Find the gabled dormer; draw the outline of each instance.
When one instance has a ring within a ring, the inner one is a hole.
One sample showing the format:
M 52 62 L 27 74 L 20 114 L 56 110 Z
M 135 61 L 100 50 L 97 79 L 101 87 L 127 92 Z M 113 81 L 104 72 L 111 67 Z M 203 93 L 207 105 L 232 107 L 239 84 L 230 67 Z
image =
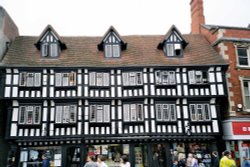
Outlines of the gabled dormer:
M 188 44 L 185 40 L 182 35 L 177 28 L 173 25 L 172 26 L 165 36 L 164 40 L 157 46 L 157 48 L 163 50 L 166 55 L 166 56 L 171 57 L 182 57 L 183 55 L 183 51 L 187 45 Z
M 98 50 L 100 51 L 104 51 L 104 54 L 105 58 L 117 58 L 121 57 L 121 51 L 125 50 L 127 46 L 127 43 L 126 43 L 122 40 L 120 36 L 113 26 L 111 26 L 107 32 L 105 34 L 100 44 L 98 44 Z
M 59 36 L 56 32 L 51 25 L 48 25 L 44 30 L 40 36 L 38 40 L 35 44 L 35 45 L 40 52 L 42 57 L 55 58 L 59 56 L 61 51 L 65 49 L 66 49 L 66 45 L 60 40 Z

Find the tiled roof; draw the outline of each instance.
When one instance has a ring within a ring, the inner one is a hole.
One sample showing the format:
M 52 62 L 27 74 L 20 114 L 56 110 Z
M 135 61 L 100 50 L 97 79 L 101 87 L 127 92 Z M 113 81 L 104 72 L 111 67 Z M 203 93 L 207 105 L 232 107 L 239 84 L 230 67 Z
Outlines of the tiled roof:
M 221 57 L 210 45 L 206 39 L 201 35 L 193 35 L 189 34 L 183 36 L 188 43 L 189 43 L 185 49 L 183 57 L 180 58 L 166 57 L 162 50 L 157 49 L 157 45 L 164 39 L 164 35 L 155 35 L 121 36 L 128 45 L 126 50 L 122 51 L 121 58 L 105 58 L 103 51 L 98 51 L 97 46 L 103 38 L 101 37 L 59 37 L 67 45 L 67 49 L 62 51 L 58 58 L 47 58 L 41 57 L 40 51 L 33 45 L 39 37 L 21 36 L 17 37 L 15 41 L 12 44 L 0 65 L 6 67 L 111 67 L 156 66 L 193 66 L 216 65 L 225 65 L 225 63 Z

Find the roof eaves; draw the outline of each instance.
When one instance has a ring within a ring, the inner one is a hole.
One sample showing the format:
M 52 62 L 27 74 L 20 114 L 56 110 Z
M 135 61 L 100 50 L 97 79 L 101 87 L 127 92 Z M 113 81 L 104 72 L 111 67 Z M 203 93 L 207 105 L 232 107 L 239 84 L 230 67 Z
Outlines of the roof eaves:
M 235 38 L 227 37 L 223 37 L 218 39 L 213 43 L 212 42 L 212 46 L 215 46 L 222 42 L 250 42 L 250 38 Z

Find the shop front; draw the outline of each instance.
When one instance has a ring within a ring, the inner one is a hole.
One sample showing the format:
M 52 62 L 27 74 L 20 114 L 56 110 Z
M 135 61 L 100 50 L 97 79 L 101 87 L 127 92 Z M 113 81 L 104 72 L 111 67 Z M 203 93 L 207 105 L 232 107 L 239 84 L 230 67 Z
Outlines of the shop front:
M 244 156 L 245 157 L 250 158 L 250 121 L 245 119 L 233 119 L 231 120 L 227 120 L 223 121 L 223 129 L 224 133 L 223 138 L 225 140 L 226 144 L 226 149 L 231 151 L 232 155 L 232 157 L 236 160 L 237 166 L 243 165 L 242 164 Z
M 64 145 L 52 146 L 29 146 L 31 147 L 23 146 L 16 149 L 17 155 L 16 159 L 18 167 L 41 167 L 44 162 L 44 158 L 49 159 L 50 167 L 80 167 L 84 165 L 86 160 L 87 156 L 95 156 L 96 158 L 101 155 L 106 159 L 105 161 L 109 167 L 119 167 L 121 162 L 121 155 L 127 155 L 132 167 L 161 167 L 172 166 L 173 161 L 178 161 L 183 158 L 186 158 L 189 153 L 195 154 L 199 161 L 199 163 L 202 163 L 209 167 L 211 162 L 211 153 L 216 150 L 217 146 L 216 141 L 197 140 L 199 139 L 191 141 L 185 140 L 176 142 L 176 141 L 161 140 L 143 141 L 118 142 L 110 143 L 99 143 L 95 142 L 91 143 L 80 143 L 75 145 L 71 144 L 64 143 Z

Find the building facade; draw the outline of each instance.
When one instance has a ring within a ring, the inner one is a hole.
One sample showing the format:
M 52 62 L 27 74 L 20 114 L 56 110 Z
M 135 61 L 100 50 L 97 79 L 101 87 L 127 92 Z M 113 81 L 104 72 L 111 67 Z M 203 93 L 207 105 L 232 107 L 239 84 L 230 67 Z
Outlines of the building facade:
M 227 65 L 202 35 L 183 34 L 173 25 L 165 35 L 149 36 L 120 36 L 114 27 L 110 27 L 103 37 L 60 37 L 50 24 L 38 37 L 18 36 L 1 62 L 4 88 L 1 93 L 3 101 L 5 102 L 4 111 L 8 113 L 6 139 L 11 145 L 8 156 L 12 163 L 19 167 L 40 165 L 44 154 L 51 159 L 51 166 L 64 167 L 80 167 L 85 161 L 88 155 L 101 155 L 105 156 L 110 167 L 119 165 L 121 155 L 128 155 L 132 166 L 144 167 L 157 166 L 170 166 L 174 159 L 184 156 L 191 152 L 196 154 L 200 160 L 209 163 L 212 151 L 217 150 L 222 141 L 221 113 L 224 109 L 222 102 L 227 101 L 227 93 L 225 73 L 227 69 Z
M 250 42 L 250 27 L 237 27 L 229 26 L 213 25 L 209 25 L 205 24 L 205 18 L 203 14 L 203 4 L 202 0 L 191 0 L 192 10 L 192 33 L 204 35 L 211 45 L 229 65 L 226 75 L 228 90 L 228 101 L 223 102 L 224 108 L 225 113 L 222 113 L 223 140 L 225 140 L 226 149 L 232 151 L 232 157 L 236 160 L 237 166 L 242 165 L 243 159 L 245 157 L 250 158 L 250 97 L 249 99 L 250 91 L 250 48 L 249 50 Z

